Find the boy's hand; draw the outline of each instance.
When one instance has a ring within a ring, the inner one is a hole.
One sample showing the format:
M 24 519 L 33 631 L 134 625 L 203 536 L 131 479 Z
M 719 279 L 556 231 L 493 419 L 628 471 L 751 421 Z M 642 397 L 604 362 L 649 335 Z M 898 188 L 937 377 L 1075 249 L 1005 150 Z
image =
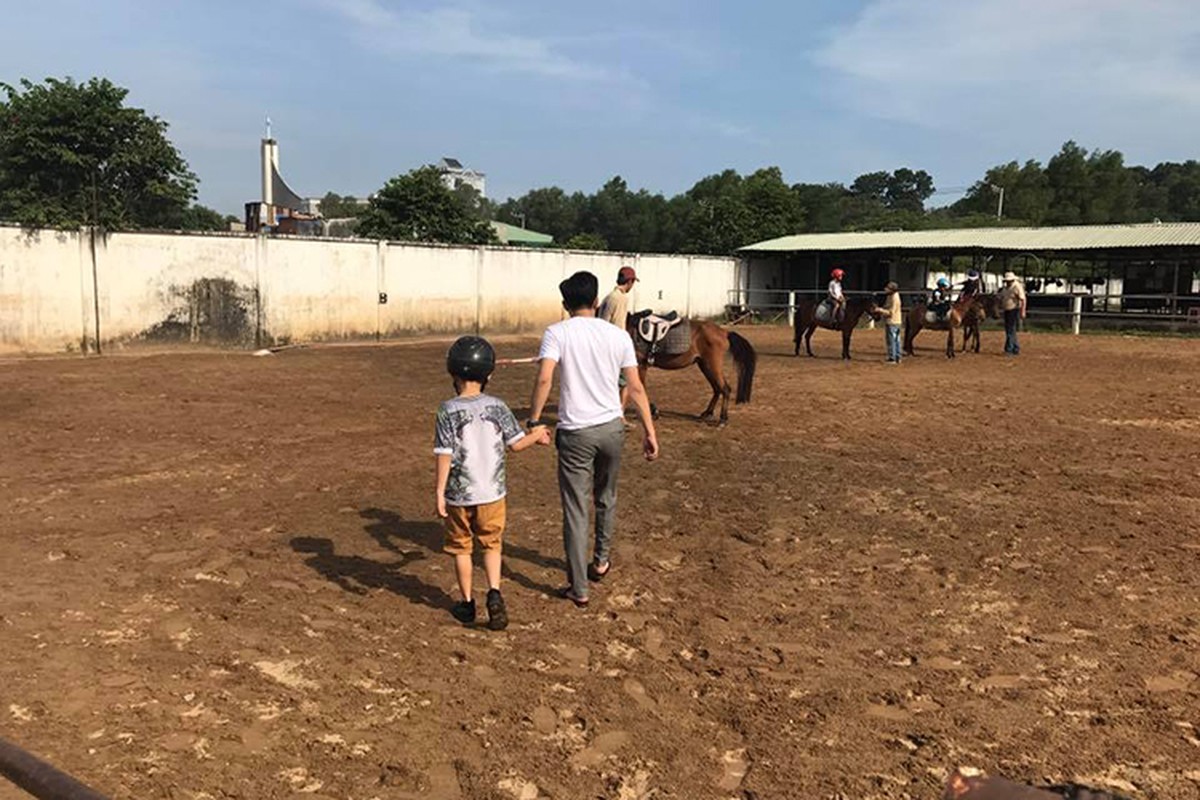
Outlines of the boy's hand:
M 448 517 L 444 495 L 438 495 L 436 505 L 438 517 L 444 519 Z
M 548 446 L 551 442 L 551 433 L 549 427 L 544 425 L 533 428 L 528 435 L 532 437 L 537 445 Z

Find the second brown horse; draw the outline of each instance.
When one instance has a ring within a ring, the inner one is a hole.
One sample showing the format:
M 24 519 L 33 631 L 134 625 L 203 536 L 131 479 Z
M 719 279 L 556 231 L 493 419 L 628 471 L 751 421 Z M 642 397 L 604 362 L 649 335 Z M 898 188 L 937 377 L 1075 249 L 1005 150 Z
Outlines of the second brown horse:
M 701 420 L 711 418 L 720 399 L 721 403 L 719 425 L 723 427 L 728 423 L 728 406 L 732 391 L 724 372 L 724 359 L 727 352 L 732 353 L 738 376 L 735 403 L 750 403 L 757 362 L 757 354 L 750 342 L 735 332 L 729 331 L 709 321 L 694 319 L 688 321 L 691 328 L 690 348 L 686 352 L 674 355 L 658 354 L 651 366 L 647 359 L 647 354 L 638 337 L 636 319 L 632 314 L 626 327 L 634 340 L 643 384 L 650 366 L 666 370 L 681 370 L 696 364 L 710 384 L 713 394 L 707 407 L 700 416 Z M 652 409 L 657 417 L 657 409 L 652 403 Z

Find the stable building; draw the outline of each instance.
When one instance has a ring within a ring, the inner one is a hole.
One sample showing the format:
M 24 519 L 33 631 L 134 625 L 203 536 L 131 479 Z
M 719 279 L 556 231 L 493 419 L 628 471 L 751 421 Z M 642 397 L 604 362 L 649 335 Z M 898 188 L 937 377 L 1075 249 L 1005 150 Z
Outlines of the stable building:
M 737 295 L 730 304 L 765 312 L 787 310 L 798 294 L 823 293 L 833 267 L 845 269 L 844 287 L 850 292 L 878 292 L 889 280 L 898 283 L 904 293 L 922 292 L 943 275 L 958 283 L 971 268 L 983 273 L 986 289 L 997 290 L 1003 272 L 1013 271 L 1026 283 L 1032 312 L 1049 315 L 1073 312 L 1095 317 L 1134 314 L 1149 322 L 1174 323 L 1190 319 L 1200 324 L 1200 223 L 1154 223 L 1146 224 L 1026 228 L 1012 227 L 798 234 L 752 244 L 738 250 L 743 259 Z

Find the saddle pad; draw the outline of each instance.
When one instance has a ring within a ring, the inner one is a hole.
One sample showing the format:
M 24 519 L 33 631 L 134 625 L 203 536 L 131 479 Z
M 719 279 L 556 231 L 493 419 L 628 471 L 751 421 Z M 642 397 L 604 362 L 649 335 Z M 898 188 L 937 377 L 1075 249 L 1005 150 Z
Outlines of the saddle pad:
M 935 312 L 931 311 L 927 311 L 925 315 L 925 324 L 930 326 L 935 325 L 942 321 Z
M 827 301 L 823 301 L 818 306 L 815 313 L 815 318 L 818 323 L 825 324 L 830 322 L 832 318 L 832 305 Z
M 663 340 L 673 325 L 676 324 L 676 320 L 666 318 L 652 314 L 639 320 L 638 331 L 641 338 L 648 344 Z
M 666 335 L 659 339 L 655 351 L 657 355 L 675 355 L 686 353 L 691 347 L 691 334 L 690 321 L 685 319 L 677 322 L 667 331 Z M 639 334 L 636 343 L 638 351 L 644 355 L 650 351 L 653 340 L 645 338 L 647 331 L 653 336 L 656 331 L 655 326 L 645 327 L 645 320 L 639 326 Z

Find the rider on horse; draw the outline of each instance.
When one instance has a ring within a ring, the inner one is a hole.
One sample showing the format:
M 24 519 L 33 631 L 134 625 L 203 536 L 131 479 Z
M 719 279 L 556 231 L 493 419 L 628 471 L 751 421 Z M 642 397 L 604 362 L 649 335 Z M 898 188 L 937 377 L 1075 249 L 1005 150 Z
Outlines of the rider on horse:
M 977 270 L 973 269 L 968 272 L 959 295 L 959 300 L 963 301 L 980 294 L 982 290 L 981 285 L 980 274 Z
M 944 320 L 951 307 L 951 296 L 950 292 L 951 286 L 949 280 L 943 276 L 937 279 L 936 286 L 931 295 L 928 305 L 928 310 L 934 312 L 939 320 Z
M 835 322 L 839 323 L 844 319 L 845 309 L 845 296 L 843 291 L 841 282 L 845 274 L 844 270 L 840 268 L 834 268 L 831 273 L 831 280 L 828 286 L 828 301 L 830 304 L 832 312 L 831 317 Z

